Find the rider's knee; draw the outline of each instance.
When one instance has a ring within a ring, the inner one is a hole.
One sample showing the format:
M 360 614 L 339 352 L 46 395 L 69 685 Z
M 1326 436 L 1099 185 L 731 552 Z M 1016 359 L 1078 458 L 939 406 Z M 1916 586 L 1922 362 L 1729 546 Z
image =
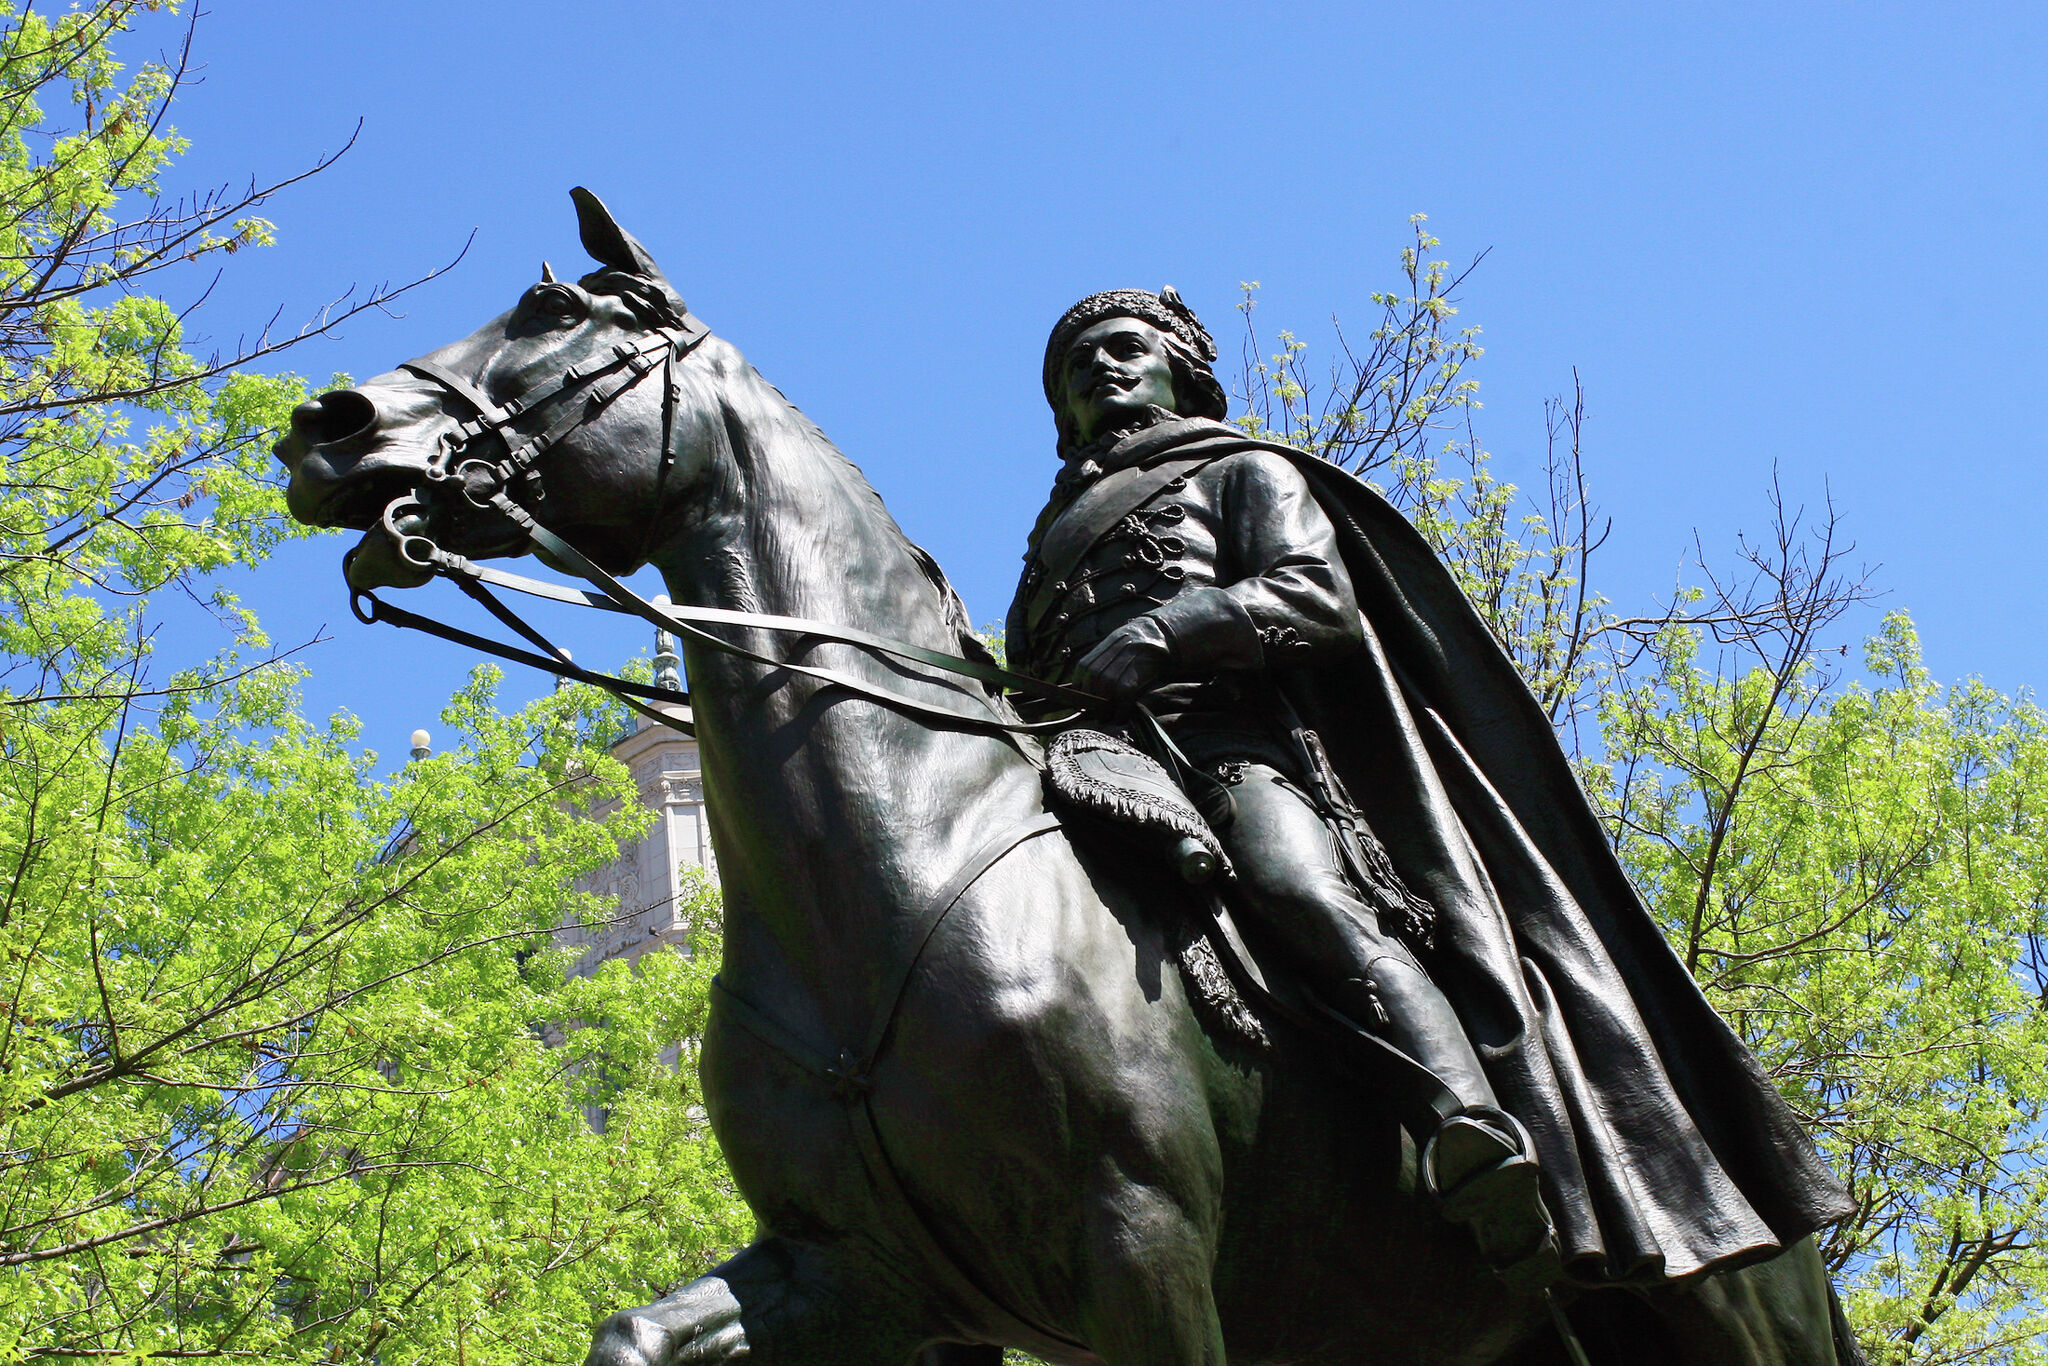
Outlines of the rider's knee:
M 1221 835 L 1248 893 L 1277 905 L 1319 905 L 1346 886 L 1332 833 L 1307 797 L 1279 773 L 1262 765 L 1252 765 L 1241 782 L 1232 789 L 1236 816 Z

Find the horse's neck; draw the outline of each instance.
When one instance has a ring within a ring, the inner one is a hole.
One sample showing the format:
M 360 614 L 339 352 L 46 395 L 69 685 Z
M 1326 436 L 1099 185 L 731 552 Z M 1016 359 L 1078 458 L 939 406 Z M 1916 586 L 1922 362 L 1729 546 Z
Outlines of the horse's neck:
M 855 966 L 895 951 L 908 917 L 1000 823 L 1016 819 L 1034 798 L 1036 777 L 1005 741 L 986 733 L 939 727 L 807 679 L 692 645 L 686 648 L 728 915 L 727 970 L 768 976 L 777 995 L 791 987 L 814 1001 L 823 1020 L 843 1023 L 867 1009 L 871 975 Z M 683 602 L 827 620 L 953 654 L 960 648 L 950 604 L 864 479 L 809 421 L 735 355 L 721 387 L 720 451 L 684 532 L 661 558 L 672 592 Z M 760 653 L 853 672 L 895 692 L 974 709 L 955 684 L 894 667 L 863 650 L 756 632 L 750 642 Z
M 816 427 L 743 361 L 736 359 L 722 387 L 724 451 L 697 529 L 689 534 L 697 554 L 711 544 L 720 557 L 717 580 L 706 589 L 731 598 L 733 607 L 824 619 L 878 630 L 929 648 L 952 650 L 956 644 L 943 597 L 924 575 L 914 550 L 863 477 Z

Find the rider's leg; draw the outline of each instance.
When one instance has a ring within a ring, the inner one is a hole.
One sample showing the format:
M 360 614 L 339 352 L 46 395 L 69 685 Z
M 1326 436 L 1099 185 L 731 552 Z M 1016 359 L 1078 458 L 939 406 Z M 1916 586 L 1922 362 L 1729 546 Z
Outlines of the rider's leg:
M 1236 817 L 1220 835 L 1237 871 L 1240 889 L 1260 919 L 1310 971 L 1312 986 L 1355 1022 L 1376 1032 L 1438 1076 L 1466 1112 L 1441 1124 L 1425 1146 L 1425 1175 L 1444 1198 L 1445 1215 L 1472 1227 L 1484 1254 L 1497 1266 L 1524 1265 L 1532 1277 L 1548 1275 L 1549 1263 L 1527 1261 L 1544 1247 L 1551 1230 L 1524 1130 L 1502 1111 L 1467 1034 L 1450 1003 L 1404 944 L 1381 927 L 1377 913 L 1353 888 L 1328 826 L 1307 796 L 1271 767 L 1252 763 L 1232 791 Z
M 1497 1100 L 1456 1012 L 1402 942 L 1381 928 L 1376 911 L 1360 897 L 1348 879 L 1328 827 L 1305 795 L 1273 769 L 1253 763 L 1232 791 L 1236 815 L 1221 837 L 1236 869 L 1239 888 L 1263 923 L 1310 972 L 1312 987 L 1357 1023 L 1376 1032 L 1435 1073 L 1465 1107 L 1497 1107 Z

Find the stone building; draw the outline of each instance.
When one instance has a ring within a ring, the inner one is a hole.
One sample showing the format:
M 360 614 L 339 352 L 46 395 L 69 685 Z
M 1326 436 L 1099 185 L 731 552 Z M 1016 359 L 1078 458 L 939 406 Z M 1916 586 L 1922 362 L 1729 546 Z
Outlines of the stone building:
M 621 849 L 616 858 L 572 884 L 577 891 L 594 894 L 611 910 L 599 910 L 594 924 L 566 923 L 555 942 L 578 953 L 572 972 L 586 977 L 607 961 L 619 958 L 631 963 L 650 950 L 671 947 L 687 952 L 688 906 L 698 877 L 715 879 L 716 866 L 705 809 L 697 742 L 679 731 L 643 718 L 637 726 L 610 745 L 611 752 L 632 774 L 640 802 L 657 813 L 658 819 L 638 841 Z M 681 691 L 680 663 L 671 634 L 656 631 L 655 683 Z M 421 729 L 412 735 L 412 758 L 423 761 L 429 754 L 430 734 Z M 618 808 L 606 803 L 593 814 L 606 815 Z
M 703 787 L 696 741 L 671 728 L 643 719 L 637 729 L 613 743 L 611 752 L 631 772 L 642 803 L 658 813 L 656 824 L 635 844 L 622 848 L 617 858 L 575 883 L 577 890 L 594 893 L 618 907 L 613 923 L 566 927 L 558 942 L 580 953 L 574 971 L 585 976 L 610 959 L 633 961 L 652 949 L 683 946 L 689 927 L 684 917 L 692 869 L 715 876 L 715 863 L 703 799 Z M 681 689 L 679 661 L 671 635 L 657 631 L 654 661 L 656 684 Z

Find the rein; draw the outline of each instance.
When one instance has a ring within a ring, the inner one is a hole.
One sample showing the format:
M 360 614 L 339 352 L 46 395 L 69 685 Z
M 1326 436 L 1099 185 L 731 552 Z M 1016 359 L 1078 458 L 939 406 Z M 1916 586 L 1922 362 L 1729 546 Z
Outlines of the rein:
M 387 603 L 365 588 L 353 591 L 350 607 L 360 621 L 417 630 L 497 657 L 601 687 L 641 715 L 694 736 L 694 719 L 655 710 L 647 701 L 689 708 L 689 693 L 639 684 L 581 666 L 489 591 L 491 585 L 550 600 L 632 615 L 724 654 L 818 680 L 905 713 L 940 723 L 1025 735 L 1071 725 L 1074 714 L 1034 724 L 1007 718 L 993 699 L 980 694 L 978 711 L 918 699 L 839 669 L 776 658 L 703 629 L 710 625 L 741 627 L 851 645 L 1001 688 L 1056 702 L 1080 712 L 1103 708 L 1103 698 L 1012 672 L 994 664 L 929 649 L 854 628 L 804 618 L 648 601 L 553 532 L 508 492 L 517 481 L 534 501 L 544 501 L 538 466 L 542 458 L 662 364 L 664 371 L 659 492 L 674 465 L 673 424 L 679 391 L 673 368 L 710 334 L 701 322 L 685 313 L 680 327 L 659 327 L 638 345 L 615 343 L 609 353 L 569 367 L 549 390 L 495 404 L 476 385 L 426 357 L 399 367 L 436 385 L 475 414 L 445 435 L 425 477 L 430 488 L 449 487 L 473 507 L 496 513 L 526 533 L 532 545 L 597 587 L 595 593 L 493 569 L 443 549 L 424 533 L 426 507 L 414 491 L 388 503 L 378 525 L 403 563 L 448 579 L 541 653 L 507 645 Z M 488 436 L 503 441 L 507 454 L 497 462 L 465 454 L 473 442 Z M 530 435 L 516 425 L 557 408 L 565 409 Z

